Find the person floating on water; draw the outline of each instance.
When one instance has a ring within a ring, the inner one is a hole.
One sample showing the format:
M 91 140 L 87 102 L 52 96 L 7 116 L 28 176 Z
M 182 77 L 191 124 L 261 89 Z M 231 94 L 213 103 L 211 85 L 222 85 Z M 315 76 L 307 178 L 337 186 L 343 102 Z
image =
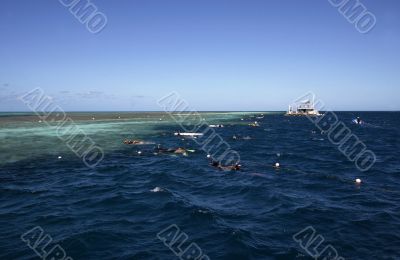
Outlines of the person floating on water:
M 178 148 L 173 152 L 176 154 L 186 154 L 186 149 L 182 148 L 178 147 L 180 148 Z
M 219 170 L 234 171 L 239 171 L 241 169 L 241 165 L 237 163 L 233 165 L 229 166 L 225 166 L 221 165 L 221 163 L 217 161 L 212 160 L 214 161 L 211 162 L 211 166 L 212 166 L 219 169 Z
M 255 123 L 249 124 L 249 126 L 254 127 L 259 127 L 260 126 L 258 122 L 257 121 L 253 122 Z
M 144 142 L 139 140 L 124 140 L 124 142 L 122 143 L 129 145 L 133 145 L 144 144 Z
M 220 163 L 218 161 L 214 161 L 214 159 L 211 163 L 211 166 L 219 168 L 217 167 L 220 167 Z
M 180 147 L 175 149 L 176 148 L 164 148 L 160 146 L 162 145 L 158 145 L 154 150 L 154 152 L 159 153 L 165 153 L 176 154 L 180 154 L 187 155 L 188 150 L 185 149 Z

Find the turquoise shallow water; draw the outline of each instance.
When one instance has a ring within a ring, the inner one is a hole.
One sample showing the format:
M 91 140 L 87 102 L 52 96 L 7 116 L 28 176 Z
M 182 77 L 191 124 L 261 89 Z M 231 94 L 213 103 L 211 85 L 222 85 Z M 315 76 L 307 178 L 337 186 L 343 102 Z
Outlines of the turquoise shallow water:
M 193 140 L 176 137 L 172 133 L 180 130 L 180 126 L 163 113 L 69 113 L 79 128 L 104 150 L 104 159 L 94 168 L 89 168 L 57 136 L 56 123 L 49 125 L 30 114 L 0 114 L 0 259 L 32 259 L 36 255 L 19 237 L 34 226 L 39 226 L 74 259 L 175 259 L 175 254 L 156 237 L 157 233 L 174 223 L 189 236 L 187 243 L 196 242 L 211 259 L 311 259 L 292 237 L 305 227 L 311 226 L 330 244 L 346 259 L 398 259 L 400 250 L 400 203 L 400 151 L 400 113 L 348 112 L 337 113 L 339 118 L 377 155 L 377 162 L 369 171 L 361 172 L 306 118 L 285 117 L 282 113 L 264 113 L 264 118 L 256 119 L 262 113 L 202 113 L 205 122 L 227 126 L 214 129 L 241 157 L 242 170 L 238 172 L 222 172 L 210 166 L 205 154 Z M 195 151 L 186 156 L 171 154 L 153 154 L 156 143 L 168 148 L 184 147 Z M 123 145 L 123 139 L 142 139 L 148 144 L 137 146 Z M 357 114 L 369 123 L 361 127 L 350 123 Z M 255 120 L 259 121 L 260 128 L 248 127 Z M 362 185 L 354 185 L 354 178 L 362 178 Z M 279 170 L 271 167 L 278 160 L 282 166 Z
M 0 164 L 8 163 L 26 159 L 30 159 L 47 155 L 51 156 L 67 154 L 71 152 L 64 142 L 58 138 L 58 132 L 59 128 L 57 122 L 45 122 L 41 120 L 35 115 L 27 113 L 0 113 Z M 176 124 L 170 117 L 162 113 L 129 113 L 125 112 L 117 113 L 89 113 L 85 112 L 81 113 L 69 113 L 68 117 L 72 119 L 75 125 L 80 129 L 106 152 L 115 150 L 121 148 L 121 144 L 124 139 L 146 138 L 149 136 L 160 135 L 166 133 L 159 128 Z M 246 115 L 247 113 L 232 112 L 230 113 L 211 112 L 201 114 L 209 123 L 223 121 Z M 60 127 L 60 131 L 66 128 L 69 124 Z M 180 129 L 177 124 L 176 131 Z

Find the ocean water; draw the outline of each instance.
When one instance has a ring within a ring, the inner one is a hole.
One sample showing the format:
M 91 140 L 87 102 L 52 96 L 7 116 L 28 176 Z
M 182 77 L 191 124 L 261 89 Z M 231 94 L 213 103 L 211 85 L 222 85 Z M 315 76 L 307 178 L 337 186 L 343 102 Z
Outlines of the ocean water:
M 196 243 L 210 259 L 313 259 L 292 236 L 307 227 L 312 227 L 324 240 L 316 251 L 331 245 L 343 259 L 400 259 L 400 112 L 337 112 L 338 117 L 377 156 L 377 161 L 369 171 L 361 172 L 306 117 L 286 117 L 281 113 L 263 112 L 264 118 L 256 119 L 261 113 L 202 113 L 205 122 L 212 124 L 223 124 L 227 127 L 214 129 L 241 157 L 242 170 L 235 172 L 220 171 L 210 166 L 205 152 L 192 140 L 174 136 L 173 132 L 181 130 L 179 125 L 166 115 L 159 113 L 72 113 L 68 115 L 104 152 L 104 159 L 94 168 L 89 168 L 57 136 L 56 127 L 39 121 L 37 117 L 28 113 L 14 114 L 0 113 L 0 259 L 38 259 L 37 255 L 20 236 L 37 226 L 54 239 L 48 247 L 37 246 L 47 250 L 58 243 L 72 259 L 180 259 L 156 235 L 171 225 L 175 225 L 189 237 L 180 249 L 184 249 L 191 243 Z M 153 154 L 156 143 L 168 148 L 184 147 L 195 151 L 187 155 Z M 124 139 L 140 139 L 148 144 L 134 146 L 122 144 Z M 368 124 L 358 126 L 350 122 L 358 115 Z M 261 127 L 247 126 L 257 119 Z M 353 183 L 356 178 L 363 180 L 361 185 Z M 282 166 L 278 169 L 272 167 L 277 161 Z M 249 138 L 232 139 L 233 135 Z

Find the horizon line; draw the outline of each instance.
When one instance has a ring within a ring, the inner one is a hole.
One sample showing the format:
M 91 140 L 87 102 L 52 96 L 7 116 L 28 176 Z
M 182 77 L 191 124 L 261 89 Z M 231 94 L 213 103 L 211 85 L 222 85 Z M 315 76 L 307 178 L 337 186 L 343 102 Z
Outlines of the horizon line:
M 104 113 L 108 112 L 133 113 L 170 113 L 170 112 L 175 113 L 199 112 L 201 113 L 208 112 L 255 112 L 253 113 L 260 112 L 281 112 L 283 113 L 288 111 L 284 110 L 209 110 L 187 111 L 172 111 L 152 110 L 71 110 L 62 112 L 69 113 Z M 319 112 L 326 112 L 330 111 L 335 112 L 400 112 L 400 110 L 322 110 Z M 1 111 L 0 109 L 0 113 L 38 113 L 34 111 Z M 42 111 L 39 113 L 46 113 L 51 111 Z M 62 111 L 57 111 L 60 112 Z

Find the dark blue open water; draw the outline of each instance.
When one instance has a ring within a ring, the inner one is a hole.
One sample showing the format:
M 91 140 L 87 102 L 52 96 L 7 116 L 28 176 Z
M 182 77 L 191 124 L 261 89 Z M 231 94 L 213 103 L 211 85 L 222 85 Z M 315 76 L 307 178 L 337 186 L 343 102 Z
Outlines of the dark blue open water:
M 326 240 L 322 246 L 331 244 L 344 259 L 400 259 L 400 112 L 361 113 L 342 112 L 337 115 L 377 156 L 377 163 L 368 171 L 362 172 L 319 132 L 307 118 L 284 117 L 282 113 L 266 113 L 259 128 L 248 127 L 246 123 L 256 120 L 247 113 L 204 114 L 208 123 L 222 123 L 229 126 L 215 130 L 240 154 L 243 167 L 241 172 L 222 172 L 209 166 L 206 156 L 192 140 L 182 140 L 172 135 L 179 127 L 166 117 L 161 122 L 158 115 L 135 114 L 132 119 L 125 113 L 120 120 L 110 115 L 93 114 L 97 120 L 91 120 L 82 115 L 76 119 L 77 124 L 105 150 L 105 159 L 94 169 L 90 169 L 55 137 L 54 130 L 25 115 L 1 117 L 0 142 L 0 259 L 39 259 L 19 236 L 37 225 L 54 239 L 53 245 L 60 244 L 73 259 L 179 259 L 157 237 L 157 233 L 174 223 L 189 236 L 187 243 L 194 242 L 212 259 L 311 259 L 292 236 L 309 225 Z M 153 155 L 151 145 L 138 147 L 121 144 L 125 138 L 136 138 L 170 147 L 182 146 L 197 150 L 188 156 Z M 359 114 L 368 124 L 363 127 L 351 124 L 351 119 Z M 232 140 L 233 134 L 252 137 L 248 140 Z M 282 165 L 278 171 L 271 166 L 277 161 Z M 364 180 L 360 186 L 354 183 L 355 177 Z M 151 192 L 155 187 L 160 187 L 163 191 Z M 143 151 L 139 157 L 137 150 Z

